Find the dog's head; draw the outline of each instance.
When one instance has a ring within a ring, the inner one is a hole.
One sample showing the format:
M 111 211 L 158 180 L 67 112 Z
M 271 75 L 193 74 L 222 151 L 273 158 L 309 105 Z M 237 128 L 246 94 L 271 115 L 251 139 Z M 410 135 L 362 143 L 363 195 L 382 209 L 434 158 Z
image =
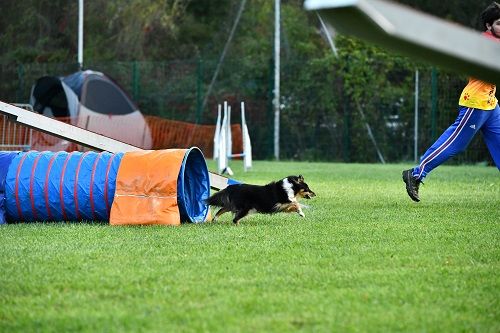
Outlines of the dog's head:
M 288 176 L 287 178 L 289 182 L 292 186 L 292 188 L 296 197 L 298 196 L 303 198 L 310 199 L 316 195 L 309 187 L 307 183 L 306 184 L 302 175 L 298 175 L 300 176 Z

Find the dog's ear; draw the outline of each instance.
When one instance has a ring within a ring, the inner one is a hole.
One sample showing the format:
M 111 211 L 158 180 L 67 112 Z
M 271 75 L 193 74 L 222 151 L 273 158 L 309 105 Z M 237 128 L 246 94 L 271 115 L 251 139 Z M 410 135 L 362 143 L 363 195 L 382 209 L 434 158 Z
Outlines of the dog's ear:
M 299 175 L 298 178 L 299 182 L 304 182 L 304 177 L 301 175 Z

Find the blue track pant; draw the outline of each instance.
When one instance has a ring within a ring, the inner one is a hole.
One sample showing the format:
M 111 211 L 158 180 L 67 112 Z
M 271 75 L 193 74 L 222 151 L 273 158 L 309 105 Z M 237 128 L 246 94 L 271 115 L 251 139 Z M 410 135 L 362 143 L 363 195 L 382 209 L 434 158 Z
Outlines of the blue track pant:
M 429 172 L 446 161 L 451 157 L 465 150 L 467 146 L 476 133 L 481 130 L 485 141 L 496 166 L 500 171 L 500 108 L 497 103 L 495 109 L 487 111 L 459 106 L 459 115 L 455 121 L 421 157 L 420 164 L 413 169 L 413 176 L 418 179 L 423 180 Z

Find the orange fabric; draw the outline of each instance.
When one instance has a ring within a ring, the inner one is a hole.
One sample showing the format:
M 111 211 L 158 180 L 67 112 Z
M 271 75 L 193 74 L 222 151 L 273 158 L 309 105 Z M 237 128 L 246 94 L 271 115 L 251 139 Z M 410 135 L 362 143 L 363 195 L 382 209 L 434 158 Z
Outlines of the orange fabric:
M 165 149 L 170 147 L 181 148 L 190 148 L 194 146 L 200 148 L 205 156 L 211 157 L 213 154 L 213 141 L 216 125 L 200 125 L 184 122 L 165 119 L 159 117 L 143 115 L 152 137 L 152 145 L 146 147 L 142 146 L 139 148 L 156 150 Z M 33 130 L 33 136 L 31 140 L 31 149 L 41 151 L 45 150 L 56 151 L 85 151 L 90 149 L 83 146 L 71 143 L 49 134 Z M 231 124 L 233 154 L 241 153 L 243 149 L 241 124 Z M 77 124 L 82 121 L 77 118 L 56 118 L 64 122 Z M 134 131 L 127 124 L 118 123 L 123 132 Z M 116 139 L 111 132 L 101 131 L 102 134 Z M 87 123 L 99 121 L 93 117 L 89 117 L 86 121 Z M 135 142 L 128 140 L 123 141 L 132 145 Z M 110 118 L 108 122 L 116 122 L 115 118 Z M 27 145 L 30 142 L 27 137 Z M 0 116 L 0 125 L 2 124 Z
M 496 90 L 496 85 L 482 81 L 474 78 L 470 78 L 468 84 L 463 90 L 460 97 L 459 101 L 459 105 L 467 107 L 480 109 L 483 110 L 493 110 L 496 106 L 498 102 L 495 96 Z
M 498 103 L 498 101 L 495 96 L 496 92 L 496 87 L 494 84 L 486 82 L 473 78 L 469 78 L 469 82 L 462 92 L 459 101 L 459 105 L 472 108 L 477 108 L 483 110 L 493 110 Z M 497 42 L 500 42 L 500 39 L 495 37 L 490 31 L 485 31 L 482 35 Z
M 186 149 L 171 149 L 167 150 L 129 152 L 124 154 L 117 174 L 115 194 L 110 214 L 110 225 L 149 225 L 153 224 L 172 225 L 180 225 L 180 214 L 177 201 L 177 180 L 182 162 L 186 152 Z
M 164 119 L 157 116 L 144 116 L 149 127 L 153 141 L 152 149 L 163 149 L 172 147 L 179 148 L 189 148 L 195 146 L 201 149 L 204 155 L 211 157 L 213 154 L 213 141 L 216 125 L 202 125 L 179 121 Z M 231 124 L 233 154 L 241 153 L 243 149 L 241 124 Z

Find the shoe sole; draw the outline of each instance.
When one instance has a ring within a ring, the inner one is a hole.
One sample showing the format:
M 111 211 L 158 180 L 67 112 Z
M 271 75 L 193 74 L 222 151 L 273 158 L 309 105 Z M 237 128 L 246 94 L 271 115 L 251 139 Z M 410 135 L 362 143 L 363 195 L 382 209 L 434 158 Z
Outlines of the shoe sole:
M 406 171 L 403 171 L 402 174 L 402 178 L 405 183 L 408 196 L 414 201 L 417 202 L 421 201 L 420 200 L 419 198 L 414 196 L 412 193 L 411 189 L 409 185 L 409 182 L 408 177 L 412 177 L 411 176 L 407 176 L 405 175 Z

